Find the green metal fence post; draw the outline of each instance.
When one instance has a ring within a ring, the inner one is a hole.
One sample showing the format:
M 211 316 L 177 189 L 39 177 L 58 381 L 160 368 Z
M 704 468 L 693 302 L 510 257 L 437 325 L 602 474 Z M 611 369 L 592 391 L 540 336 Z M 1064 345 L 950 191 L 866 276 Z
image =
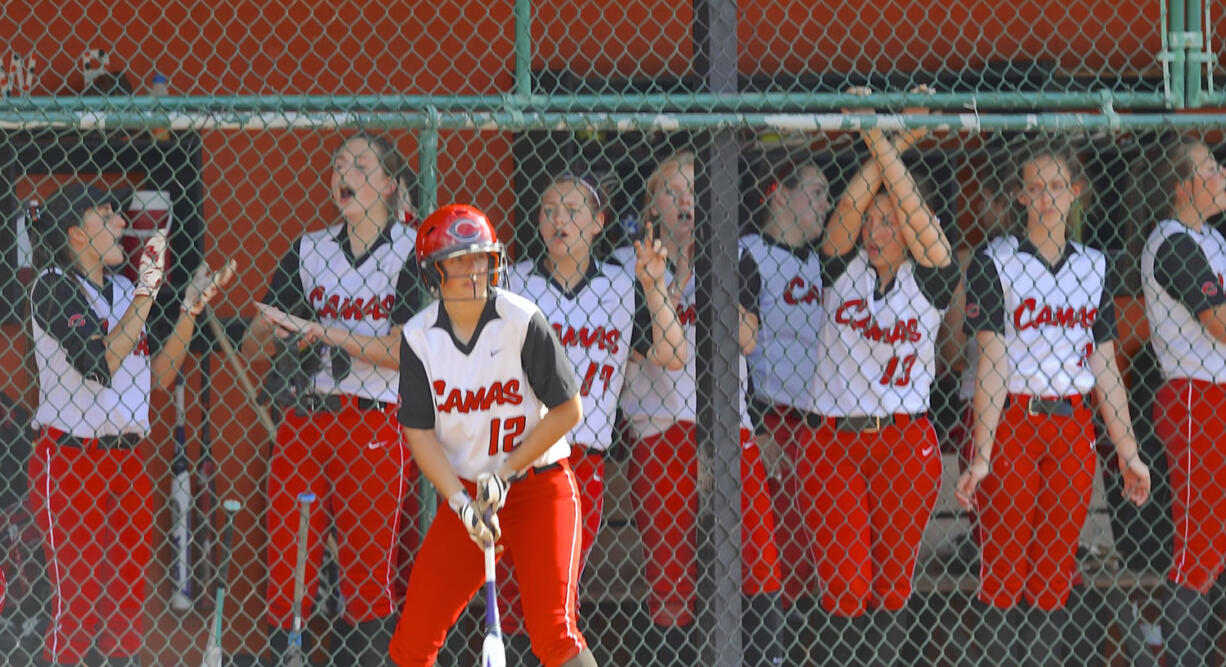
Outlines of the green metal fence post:
M 1194 108 L 1200 105 L 1202 93 L 1202 70 L 1204 58 L 1204 48 L 1205 32 L 1202 28 L 1202 11 L 1201 0 L 1186 0 L 1185 17 L 1185 25 L 1183 29 L 1183 50 L 1185 61 L 1185 107 Z
M 523 106 L 529 99 L 531 94 L 531 74 L 532 40 L 531 32 L 532 18 L 531 0 L 516 0 L 514 8 L 514 38 L 515 60 L 514 99 Z
M 1182 36 L 1185 24 L 1185 11 L 1187 0 L 1171 0 L 1168 6 L 1167 23 L 1162 26 L 1162 34 L 1166 37 L 1167 47 L 1163 56 L 1167 61 L 1166 71 L 1169 81 L 1170 95 L 1174 108 L 1184 108 L 1186 104 L 1186 72 L 1185 68 L 1186 58 L 1186 50 L 1183 44 Z

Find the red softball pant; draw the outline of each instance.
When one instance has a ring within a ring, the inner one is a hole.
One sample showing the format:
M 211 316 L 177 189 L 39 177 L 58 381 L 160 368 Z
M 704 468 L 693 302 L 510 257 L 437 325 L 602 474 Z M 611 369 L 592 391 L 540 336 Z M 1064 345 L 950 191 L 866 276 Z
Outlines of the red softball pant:
M 921 539 L 938 495 L 941 476 L 941 463 L 935 431 L 927 417 L 915 419 L 902 414 L 876 432 L 837 431 L 829 417 L 812 430 L 801 478 L 805 498 L 810 500 L 805 518 L 815 538 L 813 547 L 819 576 L 823 586 L 822 605 L 828 612 L 845 617 L 861 616 L 870 608 L 894 611 L 903 608 L 912 592 L 912 582 Z
M 504 508 L 498 514 L 502 532 L 503 556 L 514 554 L 517 558 L 515 573 L 522 595 L 524 618 L 534 651 L 545 667 L 558 667 L 580 653 L 587 645 L 577 626 L 576 600 L 579 575 L 580 543 L 580 493 L 568 462 L 563 460 L 558 467 L 539 473 L 530 472 L 526 478 L 512 483 Z M 410 574 L 405 606 L 390 645 L 391 659 L 402 667 L 429 667 L 434 665 L 447 633 L 484 580 L 484 551 L 475 545 L 453 511 L 443 505 L 428 531 Z M 469 493 L 475 495 L 475 484 L 463 481 Z
M 339 411 L 301 415 L 289 410 L 278 430 L 277 444 L 269 465 L 267 529 L 268 533 L 268 620 L 271 626 L 289 630 L 292 626 L 293 580 L 297 554 L 299 517 L 298 494 L 312 491 L 318 498 L 311 510 L 306 566 L 305 597 L 301 602 L 304 616 L 310 612 L 318 583 L 318 569 L 328 528 L 334 526 L 337 533 L 340 587 L 345 603 L 345 619 L 354 624 L 391 615 L 396 609 L 395 579 L 398 556 L 399 521 L 406 484 L 404 473 L 407 455 L 400 428 L 392 410 L 362 410 L 348 404 Z
M 51 663 L 74 664 L 82 662 L 96 639 L 98 651 L 104 656 L 124 657 L 137 655 L 142 645 L 147 566 L 152 554 L 152 487 L 139 449 L 80 449 L 56 444 L 57 430 L 43 429 L 29 463 L 31 506 L 43 535 L 48 575 L 53 591 L 43 659 Z
M 1226 483 L 1223 476 L 1226 471 L 1226 443 L 1222 442 L 1226 427 L 1226 386 L 1197 380 L 1175 379 L 1166 382 L 1156 393 L 1154 411 L 1155 433 L 1166 446 L 1172 495 L 1172 517 L 1174 526 L 1173 561 L 1168 577 L 1173 582 L 1203 594 L 1208 592 L 1226 565 Z
M 634 441 L 628 475 L 635 498 L 635 520 L 643 542 L 646 579 L 650 590 L 649 609 L 654 622 L 662 626 L 685 625 L 693 622 L 697 569 L 697 547 L 696 524 L 698 505 L 697 470 L 698 465 L 695 423 L 682 421 L 674 424 L 664 432 Z M 771 505 L 759 449 L 749 429 L 742 429 L 740 435 L 742 454 L 740 462 L 742 525 L 741 529 L 742 591 L 748 595 L 778 591 L 781 585 Z
M 589 453 L 583 445 L 574 445 L 569 460 L 579 490 L 582 515 L 582 531 L 580 561 L 580 579 L 584 570 L 601 524 L 605 486 L 604 477 L 605 464 L 603 454 L 599 452 Z M 514 558 L 508 554 L 501 559 L 498 572 L 501 624 L 504 635 L 523 634 L 527 631 L 523 621 L 524 615 L 517 581 L 514 576 Z
M 1064 607 L 1077 571 L 1075 552 L 1089 507 L 1097 456 L 1091 413 L 1080 396 L 1072 396 L 1074 410 L 1072 416 L 1028 415 L 1028 397 L 1011 395 L 998 427 L 988 475 L 977 489 L 979 536 L 982 551 L 979 599 L 1000 609 L 1015 606 L 1023 597 L 1030 606 L 1049 611 Z
M 782 413 L 774 408 L 764 413 L 763 422 L 767 437 L 773 438 L 785 458 L 778 477 L 767 479 L 773 507 L 775 526 L 774 536 L 781 562 L 783 602 L 789 608 L 799 597 L 815 594 L 817 589 L 816 566 L 812 551 L 813 537 L 805 523 L 804 514 L 799 503 L 801 484 L 797 467 L 802 457 L 803 443 L 808 433 L 803 416 L 792 410 Z

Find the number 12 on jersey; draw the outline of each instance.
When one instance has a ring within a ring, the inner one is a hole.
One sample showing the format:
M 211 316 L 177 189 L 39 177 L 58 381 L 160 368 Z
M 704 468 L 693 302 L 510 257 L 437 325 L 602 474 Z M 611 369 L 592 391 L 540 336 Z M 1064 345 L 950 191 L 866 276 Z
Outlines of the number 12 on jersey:
M 526 417 L 522 416 L 504 418 L 491 418 L 490 428 L 489 449 L 487 453 L 491 456 L 497 456 L 500 448 L 499 443 L 501 440 L 501 451 L 509 454 L 518 444 L 515 440 L 523 434 L 526 426 Z

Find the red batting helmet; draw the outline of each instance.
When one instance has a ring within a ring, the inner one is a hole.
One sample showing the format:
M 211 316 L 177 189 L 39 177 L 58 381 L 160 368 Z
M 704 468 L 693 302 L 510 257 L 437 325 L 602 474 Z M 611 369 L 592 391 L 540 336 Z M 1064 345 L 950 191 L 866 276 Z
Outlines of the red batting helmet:
M 436 210 L 423 221 L 418 229 L 416 243 L 416 257 L 427 285 L 432 290 L 437 291 L 441 285 L 443 277 L 438 263 L 446 259 L 474 253 L 488 253 L 491 259 L 490 274 L 490 285 L 496 287 L 500 285 L 502 269 L 505 264 L 505 248 L 498 239 L 492 224 L 484 213 L 471 205 L 451 204 Z

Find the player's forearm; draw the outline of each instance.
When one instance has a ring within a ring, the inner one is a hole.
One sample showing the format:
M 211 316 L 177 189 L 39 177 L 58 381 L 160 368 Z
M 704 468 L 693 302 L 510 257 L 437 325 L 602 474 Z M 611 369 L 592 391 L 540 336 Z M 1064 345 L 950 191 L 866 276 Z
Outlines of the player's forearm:
M 1095 377 L 1094 393 L 1103 422 L 1119 456 L 1126 461 L 1130 460 L 1138 454 L 1138 447 L 1132 425 L 1126 390 L 1114 356 L 1115 352 L 1113 343 L 1105 343 L 1096 348 L 1090 359 L 1091 367 Z
M 756 348 L 759 325 L 759 320 L 757 315 L 749 311 L 742 306 L 738 305 L 739 324 L 738 331 L 738 341 L 742 355 L 748 355 Z
M 647 305 L 652 315 L 652 346 L 649 351 L 648 356 L 652 362 L 670 370 L 679 370 L 684 367 L 689 353 L 685 333 L 665 289 L 661 285 L 659 288 L 646 290 Z
M 850 180 L 827 223 L 825 235 L 822 246 L 822 251 L 826 256 L 835 257 L 847 254 L 857 243 L 865 214 L 881 183 L 881 172 L 879 163 L 870 157 Z
M 450 498 L 456 493 L 464 490 L 463 485 L 446 456 L 442 446 L 435 436 L 433 430 L 411 429 L 406 427 L 403 430 L 414 462 L 443 498 Z
M 394 331 L 384 336 L 369 336 L 357 334 L 335 327 L 324 327 L 321 339 L 325 344 L 345 350 L 352 358 L 364 361 L 373 365 L 395 369 L 399 369 L 399 360 L 401 331 L 398 326 Z
M 243 356 L 254 363 L 271 357 L 274 352 L 275 342 L 273 327 L 261 317 L 258 316 L 252 319 L 247 331 L 244 336 L 240 346 Z
M 110 373 L 115 374 L 123 362 L 134 350 L 140 339 L 152 306 L 153 299 L 146 296 L 137 296 L 122 316 L 114 329 L 103 338 L 106 351 L 106 360 Z
M 173 332 L 163 343 L 158 353 L 151 362 L 151 366 L 155 382 L 154 386 L 167 391 L 172 387 L 185 359 L 190 342 L 195 330 L 195 318 L 183 311 L 176 322 Z
M 569 400 L 549 410 L 531 431 L 526 434 L 520 445 L 513 450 L 497 473 L 505 479 L 515 476 L 527 468 L 576 425 L 582 418 L 582 407 L 580 398 L 577 394 Z
M 1007 395 L 1006 380 L 1008 369 L 1003 340 L 999 334 L 981 332 L 976 336 L 982 350 L 976 375 L 976 386 L 973 402 L 975 417 L 972 433 L 973 443 L 975 448 L 974 455 L 986 462 L 991 461 L 995 436 L 1000 421 Z

